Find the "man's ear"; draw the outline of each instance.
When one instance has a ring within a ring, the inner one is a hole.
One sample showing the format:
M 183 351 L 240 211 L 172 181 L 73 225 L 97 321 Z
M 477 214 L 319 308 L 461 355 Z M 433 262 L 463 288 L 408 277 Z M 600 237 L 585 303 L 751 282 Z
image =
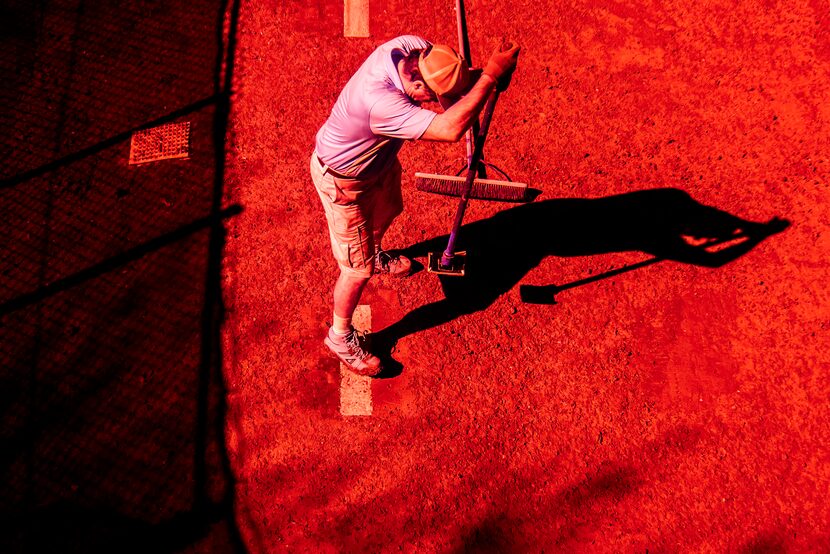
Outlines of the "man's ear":
M 421 77 L 417 80 L 412 82 L 412 84 L 416 92 L 420 93 L 424 93 L 428 92 L 434 94 L 429 87 L 428 87 Z

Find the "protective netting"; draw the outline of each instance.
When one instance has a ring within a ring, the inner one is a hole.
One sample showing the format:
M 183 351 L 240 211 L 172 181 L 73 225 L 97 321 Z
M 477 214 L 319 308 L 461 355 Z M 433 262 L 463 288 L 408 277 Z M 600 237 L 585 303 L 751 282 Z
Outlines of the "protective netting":
M 221 51 L 222 3 L 140 2 L 119 3 L 60 0 L 51 3 L 5 2 L 0 49 L 0 68 L 6 81 L 0 91 L 0 201 L 0 384 L 0 469 L 4 493 L 0 497 L 0 551 L 87 551 L 141 545 L 154 552 L 175 522 L 194 513 L 203 497 L 215 503 L 227 486 L 221 455 L 221 389 L 215 352 L 216 298 L 205 289 L 217 267 L 209 263 L 218 246 L 210 226 L 218 215 L 211 212 L 222 145 L 213 141 L 217 52 Z M 131 134 L 155 123 L 188 125 L 190 158 L 135 166 L 128 164 Z

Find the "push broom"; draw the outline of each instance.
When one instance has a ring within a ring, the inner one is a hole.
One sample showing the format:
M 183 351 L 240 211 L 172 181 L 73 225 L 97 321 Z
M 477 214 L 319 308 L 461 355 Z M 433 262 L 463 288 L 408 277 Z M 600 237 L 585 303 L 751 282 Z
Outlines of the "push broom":
M 429 253 L 427 270 L 433 273 L 456 276 L 464 276 L 466 252 L 455 252 L 455 245 L 469 198 L 485 200 L 522 201 L 526 199 L 527 187 L 525 183 L 487 179 L 485 168 L 488 164 L 483 163 L 483 148 L 500 91 L 498 85 L 486 104 L 481 127 L 476 120 L 466 134 L 467 164 L 456 176 L 420 173 L 415 174 L 416 188 L 422 191 L 460 197 L 459 203 L 447 247 L 441 256 L 436 253 Z M 471 67 L 471 58 L 463 0 L 456 0 L 456 8 L 459 50 L 468 67 Z M 491 165 L 505 177 L 504 172 Z M 459 176 L 466 169 L 466 177 Z
M 474 143 L 479 133 L 479 124 L 477 120 L 467 132 L 466 136 L 467 164 L 454 176 L 415 172 L 415 179 L 416 188 L 421 191 L 453 196 L 461 196 L 466 187 L 466 178 L 460 175 L 466 170 L 475 169 L 478 178 L 474 179 L 472 187 L 468 192 L 469 198 L 484 200 L 495 200 L 521 202 L 526 199 L 527 189 L 527 184 L 510 181 L 506 174 L 494 165 L 485 163 L 482 154 L 477 162 L 473 163 Z M 456 8 L 459 51 L 468 67 L 471 67 L 471 56 L 463 0 L 456 0 Z M 492 167 L 508 180 L 486 179 L 486 167 Z
M 475 144 L 461 192 L 459 203 L 446 249 L 439 257 L 437 253 L 429 253 L 427 268 L 429 272 L 446 275 L 463 276 L 464 272 L 466 252 L 455 252 L 455 245 L 463 219 L 467 204 L 475 185 L 477 169 L 482 159 L 484 145 L 497 100 L 500 94 L 499 85 L 491 94 L 486 104 L 480 130 L 475 138 Z

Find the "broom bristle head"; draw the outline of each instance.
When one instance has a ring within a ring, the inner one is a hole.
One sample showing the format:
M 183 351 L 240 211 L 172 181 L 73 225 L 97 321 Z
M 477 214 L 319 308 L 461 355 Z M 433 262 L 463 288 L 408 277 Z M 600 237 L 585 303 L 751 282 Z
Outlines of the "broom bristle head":
M 526 199 L 527 183 L 475 178 L 469 198 L 483 200 L 496 200 L 521 202 Z M 416 189 L 421 191 L 460 197 L 465 189 L 466 177 L 423 173 L 417 172 L 415 176 Z

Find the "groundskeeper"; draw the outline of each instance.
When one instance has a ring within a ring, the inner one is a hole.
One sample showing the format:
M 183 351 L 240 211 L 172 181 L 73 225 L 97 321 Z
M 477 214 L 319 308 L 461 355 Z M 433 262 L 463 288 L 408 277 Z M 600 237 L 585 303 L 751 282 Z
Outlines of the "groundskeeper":
M 473 124 L 494 88 L 507 86 L 518 59 L 519 47 L 515 44 L 495 50 L 482 71 L 470 71 L 462 58 L 449 46 L 432 44 L 417 36 L 405 35 L 386 42 L 373 52 L 348 82 L 337 99 L 330 116 L 317 133 L 315 149 L 310 162 L 311 176 L 325 211 L 333 254 L 340 270 L 333 292 L 333 323 L 324 340 L 325 345 L 354 372 L 363 375 L 377 375 L 382 369 L 381 360 L 369 351 L 366 336 L 353 329 L 352 318 L 366 284 L 374 273 L 403 277 L 411 272 L 411 261 L 398 253 L 381 249 L 381 242 L 386 230 L 403 209 L 401 190 L 402 169 L 397 156 L 405 140 L 459 141 Z M 439 101 L 445 111 L 438 113 L 421 107 L 422 102 Z

